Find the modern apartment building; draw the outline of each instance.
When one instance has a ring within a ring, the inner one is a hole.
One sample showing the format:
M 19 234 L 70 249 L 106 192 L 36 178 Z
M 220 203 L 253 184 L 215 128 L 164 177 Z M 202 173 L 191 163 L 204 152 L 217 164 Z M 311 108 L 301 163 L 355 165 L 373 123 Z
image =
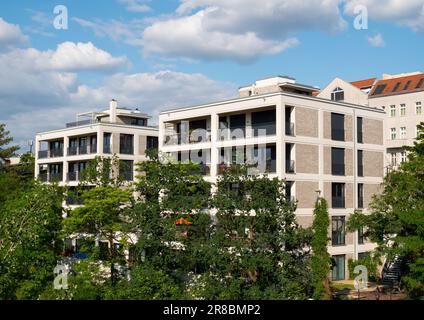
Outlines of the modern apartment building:
M 334 79 L 328 86 L 319 93 L 318 97 L 351 103 L 357 103 L 371 107 L 380 109 L 386 112 L 384 137 L 385 141 L 386 151 L 385 164 L 386 170 L 396 169 L 400 163 L 407 159 L 407 153 L 404 146 L 412 146 L 417 136 L 417 126 L 424 121 L 424 113 L 423 109 L 424 99 L 424 73 L 418 72 L 393 75 L 383 74 L 381 81 L 375 78 L 350 83 L 339 78 Z
M 76 115 L 78 121 L 66 124 L 66 128 L 37 134 L 35 147 L 36 155 L 35 174 L 37 179 L 44 182 L 51 182 L 55 181 L 62 185 L 75 186 L 79 184 L 81 172 L 85 170 L 88 162 L 98 156 L 111 156 L 116 154 L 125 165 L 126 171 L 120 173 L 123 178 L 130 181 L 134 179 L 135 164 L 144 160 L 146 150 L 157 148 L 158 142 L 158 129 L 148 125 L 149 116 L 137 110 L 132 110 L 125 108 L 119 108 L 117 101 L 111 100 L 109 109 L 102 112 L 89 112 Z M 70 199 L 68 205 L 79 204 Z
M 362 232 L 346 233 L 347 217 L 357 209 L 366 210 L 373 194 L 379 193 L 384 171 L 384 111 L 376 108 L 316 97 L 318 89 L 297 83 L 293 78 L 279 76 L 260 80 L 254 84 L 240 88 L 238 98 L 219 102 L 164 111 L 159 115 L 159 149 L 180 161 L 189 160 L 203 164 L 205 179 L 214 182 L 227 166 L 243 162 L 258 162 L 258 174 L 266 173 L 271 177 L 285 178 L 288 183 L 287 196 L 298 201 L 297 218 L 302 226 L 311 226 L 313 219 L 313 210 L 316 199 L 320 195 L 326 198 L 329 204 L 331 217 L 331 243 L 329 250 L 336 263 L 332 279 L 339 280 L 347 278 L 347 263 L 349 258 L 357 259 L 360 255 L 373 249 L 374 245 L 364 239 Z

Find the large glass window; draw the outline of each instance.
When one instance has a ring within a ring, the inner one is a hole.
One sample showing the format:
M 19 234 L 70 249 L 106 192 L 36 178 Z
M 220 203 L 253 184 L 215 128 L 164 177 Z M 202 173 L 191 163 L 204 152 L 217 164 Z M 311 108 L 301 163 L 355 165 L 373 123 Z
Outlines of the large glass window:
M 357 142 L 359 143 L 363 143 L 363 119 L 362 117 L 358 117 L 357 120 Z
M 333 259 L 333 263 L 334 263 L 332 271 L 332 280 L 335 281 L 345 280 L 345 255 L 338 255 L 332 257 Z
M 158 137 L 154 137 L 148 136 L 147 139 L 147 150 L 153 150 L 158 149 Z
M 254 136 L 265 135 L 269 136 L 270 135 L 275 135 L 276 133 L 276 111 L 274 108 L 273 110 L 269 110 L 260 112 L 256 112 L 252 113 L 252 127 L 254 131 Z
M 359 177 L 363 177 L 364 176 L 364 172 L 363 157 L 363 150 L 358 150 L 358 157 L 357 161 L 358 165 L 358 175 Z
M 120 163 L 120 171 L 119 169 L 120 178 L 125 181 L 133 181 L 133 161 L 121 160 Z
M 363 209 L 364 207 L 364 186 L 361 182 L 359 185 L 358 183 L 358 187 L 357 191 L 358 195 L 358 207 L 359 209 Z
M 134 153 L 134 146 L 133 141 L 134 143 L 134 137 L 133 135 L 121 134 L 120 137 L 120 153 L 123 154 L 133 155 Z
M 345 184 L 343 183 L 332 183 L 332 207 L 335 208 L 345 208 Z
M 103 151 L 103 153 L 108 154 L 112 153 L 111 152 L 111 133 L 104 133 Z
M 332 148 L 332 175 L 345 175 L 345 150 L 341 148 Z
M 331 130 L 332 140 L 341 141 L 345 141 L 345 136 L 344 119 L 344 115 L 342 114 L 332 113 L 331 116 Z
M 362 227 L 361 226 L 358 230 L 358 244 L 364 244 L 365 240 L 364 232 L 364 228 Z M 360 259 L 359 256 L 358 258 Z
M 332 218 L 332 245 L 335 246 L 345 245 L 345 217 L 343 216 L 335 216 L 333 217 Z

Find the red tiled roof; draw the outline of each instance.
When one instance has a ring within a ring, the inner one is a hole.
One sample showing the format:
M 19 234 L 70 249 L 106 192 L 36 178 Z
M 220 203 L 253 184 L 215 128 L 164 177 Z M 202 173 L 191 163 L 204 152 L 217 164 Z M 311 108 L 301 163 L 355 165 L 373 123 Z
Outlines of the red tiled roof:
M 361 80 L 353 82 L 351 82 L 352 85 L 359 88 L 359 89 L 372 87 L 376 80 L 376 78 L 371 78 L 369 79 Z
M 373 89 L 370 93 L 370 97 L 393 95 L 413 92 L 420 91 L 424 91 L 424 73 L 421 74 L 402 77 L 390 79 L 383 80 L 379 80 L 375 85 Z

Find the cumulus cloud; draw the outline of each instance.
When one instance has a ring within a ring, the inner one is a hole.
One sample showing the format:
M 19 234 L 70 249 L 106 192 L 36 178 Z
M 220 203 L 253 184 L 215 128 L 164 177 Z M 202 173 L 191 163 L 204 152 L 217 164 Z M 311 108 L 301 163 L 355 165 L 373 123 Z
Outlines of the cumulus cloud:
M 125 6 L 128 11 L 132 12 L 143 13 L 151 11 L 151 8 L 145 3 L 149 1 L 143 0 L 118 0 L 118 4 L 119 3 Z
M 28 39 L 21 31 L 20 27 L 17 25 L 8 23 L 4 19 L 0 17 L 0 51 L 3 51 L 17 45 L 27 43 Z
M 144 51 L 147 55 L 158 54 L 166 56 L 200 59 L 232 59 L 240 61 L 247 61 L 252 60 L 262 55 L 279 53 L 298 44 L 298 40 L 288 36 L 290 32 L 305 30 L 319 30 L 329 32 L 337 32 L 343 29 L 346 24 L 340 14 L 338 7 L 339 0 L 317 0 L 301 1 L 279 0 L 264 0 L 259 3 L 255 0 L 236 0 L 232 1 L 220 0 L 182 0 L 176 12 L 177 16 L 154 22 L 143 31 L 142 40 Z
M 368 9 L 369 17 L 373 19 L 397 23 L 401 25 L 406 26 L 417 32 L 424 32 L 424 0 L 410 0 L 406 1 L 392 0 L 346 0 L 345 8 L 344 10 L 346 14 L 353 15 L 355 7 L 362 5 Z
M 379 33 L 374 36 L 367 37 L 367 40 L 370 45 L 374 47 L 383 47 L 385 46 L 385 42 L 383 36 Z

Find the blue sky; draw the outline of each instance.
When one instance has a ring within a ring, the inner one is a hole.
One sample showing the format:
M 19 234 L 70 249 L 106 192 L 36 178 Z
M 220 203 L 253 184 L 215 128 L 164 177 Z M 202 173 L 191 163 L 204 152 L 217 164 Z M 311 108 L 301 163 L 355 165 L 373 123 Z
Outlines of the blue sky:
M 238 86 L 251 83 L 262 77 L 280 74 L 294 77 L 301 83 L 322 87 L 337 76 L 353 81 L 370 77 L 380 77 L 382 73 L 393 73 L 423 71 L 422 56 L 424 49 L 424 0 L 307 0 L 301 1 L 279 0 L 264 0 L 260 2 L 249 0 L 101 0 L 96 1 L 68 0 L 54 1 L 19 0 L 0 3 L 0 122 L 5 122 L 19 144 L 23 145 L 38 132 L 62 127 L 65 122 L 72 121 L 77 112 L 104 109 L 112 97 L 127 107 L 138 107 L 155 116 L 162 109 L 222 99 L 236 95 Z M 56 30 L 53 25 L 55 5 L 64 5 L 68 10 L 68 30 Z M 356 30 L 354 26 L 357 10 L 366 7 L 368 15 L 368 30 Z

